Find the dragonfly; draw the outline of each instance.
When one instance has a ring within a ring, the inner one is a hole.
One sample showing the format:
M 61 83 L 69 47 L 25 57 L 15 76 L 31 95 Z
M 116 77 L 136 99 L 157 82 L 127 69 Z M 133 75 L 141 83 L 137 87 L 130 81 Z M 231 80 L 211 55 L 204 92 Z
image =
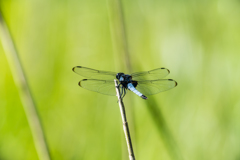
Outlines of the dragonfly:
M 171 72 L 166 68 L 158 68 L 153 70 L 140 72 L 136 72 L 131 74 L 125 74 L 121 72 L 102 71 L 81 66 L 77 66 L 72 69 L 75 73 L 90 79 L 82 79 L 78 84 L 79 86 L 88 90 L 111 96 L 116 96 L 116 90 L 114 82 L 114 79 L 117 79 L 121 97 L 122 99 L 126 95 L 127 91 L 131 91 L 143 99 L 148 99 L 147 96 L 156 94 L 173 88 L 177 86 L 177 82 L 172 79 L 161 79 L 167 76 Z

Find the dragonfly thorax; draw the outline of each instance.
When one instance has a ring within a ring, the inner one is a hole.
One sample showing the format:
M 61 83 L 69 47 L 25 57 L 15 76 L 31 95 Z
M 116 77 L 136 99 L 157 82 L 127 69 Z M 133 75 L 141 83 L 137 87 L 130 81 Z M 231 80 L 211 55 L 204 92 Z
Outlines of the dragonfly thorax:
M 129 83 L 132 82 L 132 76 L 131 76 L 127 74 L 121 73 L 117 73 L 116 78 L 121 82 L 125 82 Z

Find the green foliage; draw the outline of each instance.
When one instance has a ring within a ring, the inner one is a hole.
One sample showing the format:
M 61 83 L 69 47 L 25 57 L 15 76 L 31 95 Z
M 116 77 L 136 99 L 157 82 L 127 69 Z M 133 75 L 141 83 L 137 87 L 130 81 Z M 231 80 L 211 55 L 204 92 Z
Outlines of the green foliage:
M 179 85 L 174 89 L 149 97 L 148 103 L 129 92 L 124 99 L 136 157 L 137 160 L 155 159 L 174 160 L 174 154 L 180 154 L 185 160 L 234 160 L 239 159 L 240 137 L 240 128 L 238 123 L 240 119 L 239 83 L 240 75 L 239 68 L 240 38 L 239 33 L 240 29 L 240 4 L 238 0 L 200 1 L 187 0 L 175 1 L 132 0 L 134 1 L 123 1 L 126 29 L 129 44 L 130 62 L 134 71 L 144 71 L 162 67 L 168 68 L 171 72 L 168 77 L 177 81 Z M 119 59 L 123 54 L 117 49 L 111 25 L 111 19 L 108 14 L 108 2 L 96 0 L 84 1 L 70 0 L 66 1 L 52 0 L 32 1 L 20 0 L 10 0 L 8 1 L 0 1 L 0 5 L 14 39 L 24 69 L 40 114 L 52 158 L 58 160 L 86 160 L 127 159 L 125 140 L 123 134 L 120 114 L 116 97 L 103 95 L 80 88 L 77 84 L 82 78 L 71 71 L 72 67 L 79 65 L 97 69 L 113 71 L 126 71 L 124 59 Z M 28 123 L 1 44 L 0 47 L 0 159 L 9 160 L 29 160 L 38 159 Z M 152 100 L 163 116 L 164 127 L 157 125 L 149 108 Z

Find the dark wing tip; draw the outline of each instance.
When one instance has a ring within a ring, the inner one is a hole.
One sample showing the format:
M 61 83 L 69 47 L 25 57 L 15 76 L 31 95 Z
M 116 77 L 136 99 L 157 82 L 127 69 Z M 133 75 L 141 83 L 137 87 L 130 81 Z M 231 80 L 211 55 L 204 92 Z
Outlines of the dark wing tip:
M 171 79 L 167 79 L 170 81 L 174 81 L 175 82 L 175 86 L 179 85 L 178 84 L 175 80 Z
M 81 87 L 82 87 L 81 84 L 82 81 L 86 81 L 88 79 L 84 79 L 80 81 L 79 81 L 78 85 Z
M 165 69 L 169 72 L 167 73 L 170 73 L 170 70 L 169 69 Z
M 73 70 L 75 73 L 75 69 L 78 68 L 82 68 L 82 66 L 76 66 L 72 68 L 72 72 Z
M 161 69 L 164 69 L 168 71 L 169 74 L 170 72 L 170 70 L 166 68 L 162 67 Z
M 74 70 L 76 68 L 82 68 L 82 66 L 76 66 L 71 69 Z

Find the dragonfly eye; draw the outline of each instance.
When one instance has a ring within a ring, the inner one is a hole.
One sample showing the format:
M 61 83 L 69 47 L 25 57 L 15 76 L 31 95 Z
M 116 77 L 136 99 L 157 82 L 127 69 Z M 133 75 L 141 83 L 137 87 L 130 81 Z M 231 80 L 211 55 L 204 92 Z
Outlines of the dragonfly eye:
M 119 81 L 120 79 L 120 78 L 124 76 L 124 73 L 117 73 L 116 77 Z
M 116 78 L 119 79 L 120 78 L 119 73 L 117 73 Z

